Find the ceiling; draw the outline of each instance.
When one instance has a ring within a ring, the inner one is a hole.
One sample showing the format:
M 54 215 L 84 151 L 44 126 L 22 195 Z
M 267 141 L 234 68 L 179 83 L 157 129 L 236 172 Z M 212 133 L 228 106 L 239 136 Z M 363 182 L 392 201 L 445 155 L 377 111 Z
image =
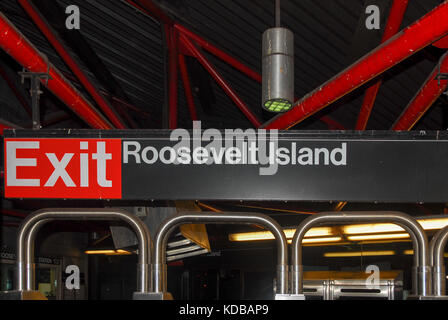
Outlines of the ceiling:
M 132 7 L 123 0 L 108 1 L 90 0 L 55 0 L 62 9 L 72 3 L 81 7 L 81 34 L 125 93 L 126 102 L 143 112 L 127 109 L 140 128 L 162 128 L 165 103 L 165 54 L 160 22 Z M 300 98 L 337 74 L 380 43 L 383 30 L 368 31 L 364 26 L 365 0 L 303 0 L 299 1 L 282 0 L 282 25 L 295 33 L 295 95 Z M 194 0 L 160 0 L 155 2 L 174 20 L 190 29 L 257 72 L 261 74 L 261 43 L 262 33 L 274 24 L 274 0 Z M 436 65 L 444 50 L 430 47 L 386 72 L 367 129 L 386 130 L 390 128 Z M 248 128 L 252 125 L 221 89 L 193 58 L 188 58 L 188 65 L 198 116 L 204 128 Z M 20 6 L 16 0 L 3 0 L 0 4 L 0 9 L 37 48 L 48 56 L 49 60 L 70 79 L 74 78 L 63 62 Z M 360 88 L 295 127 L 295 129 L 328 129 L 327 125 L 318 119 L 327 114 L 347 129 L 354 129 L 366 88 Z M 205 53 L 212 63 L 254 113 L 265 122 L 273 115 L 263 112 L 261 106 L 261 85 L 210 54 Z M 447 101 L 445 97 L 441 97 L 414 129 L 438 130 L 447 128 L 444 111 Z M 406 12 L 402 28 L 412 23 L 439 4 L 441 0 L 412 0 Z M 192 128 L 181 80 L 179 78 L 179 127 Z M 94 74 L 76 54 L 77 48 L 71 48 L 72 54 L 93 82 L 105 92 L 111 91 Z M 382 20 L 384 25 L 391 2 L 387 0 L 371 0 L 383 9 Z M 72 113 L 72 121 L 55 124 L 50 127 L 85 127 Z M 0 114 L 5 120 L 22 123 L 26 121 L 13 112 L 7 113 Z M 14 70 L 19 68 L 2 54 L 3 62 Z M 65 109 L 57 101 L 52 104 Z

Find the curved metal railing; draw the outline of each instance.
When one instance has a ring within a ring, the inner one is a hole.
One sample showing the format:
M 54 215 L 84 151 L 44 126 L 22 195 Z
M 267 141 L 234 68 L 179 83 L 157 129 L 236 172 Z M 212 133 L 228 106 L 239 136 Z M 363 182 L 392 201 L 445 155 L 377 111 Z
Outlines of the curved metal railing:
M 446 245 L 448 241 L 448 226 L 436 232 L 430 243 L 430 261 L 433 268 L 432 272 L 433 290 L 433 294 L 436 296 L 441 296 L 445 295 L 446 291 L 446 275 L 444 261 L 444 253 Z
M 275 220 L 265 215 L 253 213 L 232 213 L 224 212 L 220 213 L 208 212 L 195 213 L 187 212 L 178 214 L 167 219 L 162 223 L 158 230 L 154 239 L 154 288 L 155 292 L 166 292 L 166 247 L 167 241 L 170 235 L 175 228 L 183 224 L 199 223 L 206 224 L 214 223 L 221 224 L 255 224 L 265 227 L 273 233 L 277 243 L 278 250 L 277 257 L 278 255 L 277 276 L 279 285 L 277 291 L 281 294 L 288 294 L 288 251 L 287 240 L 282 228 Z
M 143 293 L 152 291 L 152 279 L 150 271 L 152 242 L 149 231 L 146 225 L 137 217 L 124 210 L 116 209 L 44 209 L 35 212 L 27 217 L 22 223 L 18 232 L 17 245 L 17 276 L 16 289 L 20 291 L 24 290 L 29 291 L 34 290 L 34 276 L 35 270 L 34 261 L 34 246 L 36 235 L 42 226 L 50 221 L 59 220 L 120 220 L 130 225 L 136 234 L 138 241 L 138 251 L 139 255 L 138 260 L 137 291 Z
M 354 223 L 363 222 L 367 223 L 372 222 L 393 223 L 401 226 L 409 233 L 412 239 L 414 248 L 413 289 L 413 293 L 422 296 L 427 296 L 431 294 L 431 268 L 429 258 L 428 240 L 422 227 L 415 219 L 408 215 L 400 212 L 322 212 L 309 217 L 302 222 L 298 227 L 294 235 L 292 242 L 292 254 L 291 259 L 292 263 L 291 272 L 292 274 L 291 293 L 296 294 L 303 294 L 303 277 L 302 254 L 302 241 L 306 233 L 311 227 L 327 223 Z

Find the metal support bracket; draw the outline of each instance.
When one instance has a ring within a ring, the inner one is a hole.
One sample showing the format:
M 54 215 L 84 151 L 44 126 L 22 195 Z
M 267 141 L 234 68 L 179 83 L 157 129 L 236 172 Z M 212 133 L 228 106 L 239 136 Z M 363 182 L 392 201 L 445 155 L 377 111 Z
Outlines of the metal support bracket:
M 306 300 L 305 295 L 303 294 L 276 294 L 274 299 L 277 300 Z
M 30 79 L 31 86 L 30 87 L 30 93 L 32 100 L 32 124 L 33 130 L 37 130 L 41 129 L 40 114 L 40 103 L 39 105 L 40 96 L 43 92 L 40 89 L 41 80 L 43 79 L 47 81 L 51 78 L 48 71 L 45 73 L 39 73 L 29 72 L 25 70 L 19 73 L 21 79 L 22 85 L 26 79 Z

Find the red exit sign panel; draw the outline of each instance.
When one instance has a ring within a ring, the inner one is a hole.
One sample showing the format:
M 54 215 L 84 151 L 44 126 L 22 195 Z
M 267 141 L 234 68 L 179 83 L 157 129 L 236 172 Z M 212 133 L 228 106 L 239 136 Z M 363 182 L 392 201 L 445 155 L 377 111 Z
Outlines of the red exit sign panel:
M 54 198 L 77 199 L 118 199 L 122 198 L 121 163 L 121 139 L 4 139 L 5 171 L 5 198 Z

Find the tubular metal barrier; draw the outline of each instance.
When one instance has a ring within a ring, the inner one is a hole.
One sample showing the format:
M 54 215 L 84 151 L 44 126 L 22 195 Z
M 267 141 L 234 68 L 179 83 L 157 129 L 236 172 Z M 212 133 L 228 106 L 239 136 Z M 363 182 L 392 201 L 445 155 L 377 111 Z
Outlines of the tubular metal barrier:
M 154 290 L 158 293 L 166 292 L 166 256 L 165 254 L 167 241 L 170 235 L 175 228 L 183 224 L 197 223 L 206 224 L 214 223 L 219 224 L 254 224 L 263 226 L 273 233 L 277 242 L 278 250 L 277 254 L 278 258 L 277 275 L 279 285 L 277 291 L 278 294 L 288 294 L 288 251 L 287 240 L 282 228 L 276 221 L 265 215 L 253 213 L 229 213 L 225 212 L 221 213 L 207 212 L 195 213 L 187 212 L 178 214 L 165 220 L 160 226 L 154 239 L 155 246 L 154 257 Z
M 446 277 L 444 261 L 444 253 L 446 245 L 448 241 L 448 226 L 436 232 L 430 243 L 430 261 L 433 267 L 432 271 L 433 291 L 433 296 L 445 296 L 446 292 Z
M 369 223 L 373 222 L 392 223 L 396 224 L 402 227 L 410 234 L 414 248 L 414 264 L 412 282 L 413 280 L 413 295 L 428 296 L 432 294 L 431 277 L 431 268 L 429 258 L 429 250 L 427 237 L 422 227 L 415 219 L 408 215 L 400 212 L 322 212 L 309 217 L 302 222 L 298 227 L 294 235 L 292 242 L 292 258 L 291 256 L 292 265 L 291 269 L 292 274 L 291 293 L 295 295 L 303 295 L 303 286 L 302 241 L 307 231 L 313 226 L 327 223 L 355 223 L 362 222 Z
M 150 271 L 152 243 L 149 231 L 146 225 L 137 217 L 124 210 L 123 209 L 45 209 L 37 211 L 26 218 L 22 223 L 18 232 L 17 245 L 17 276 L 16 289 L 19 291 L 34 291 L 34 285 L 35 270 L 34 259 L 34 244 L 37 233 L 43 225 L 51 221 L 58 220 L 121 220 L 131 226 L 135 233 L 138 239 L 138 253 L 137 292 L 144 293 L 152 291 L 152 279 Z

